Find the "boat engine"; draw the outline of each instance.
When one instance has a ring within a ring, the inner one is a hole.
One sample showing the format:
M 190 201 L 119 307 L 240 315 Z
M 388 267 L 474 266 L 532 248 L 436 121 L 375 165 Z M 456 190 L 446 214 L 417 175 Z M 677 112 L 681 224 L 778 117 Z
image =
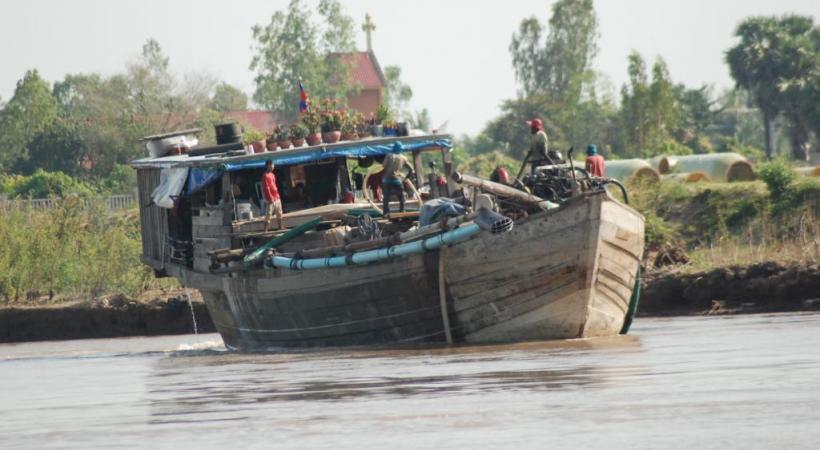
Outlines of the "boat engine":
M 567 164 L 556 164 L 554 165 L 540 166 L 535 168 L 532 173 L 523 177 L 522 183 L 532 194 L 555 203 L 561 203 L 572 196 L 578 189 L 578 185 L 572 173 L 574 169 Z

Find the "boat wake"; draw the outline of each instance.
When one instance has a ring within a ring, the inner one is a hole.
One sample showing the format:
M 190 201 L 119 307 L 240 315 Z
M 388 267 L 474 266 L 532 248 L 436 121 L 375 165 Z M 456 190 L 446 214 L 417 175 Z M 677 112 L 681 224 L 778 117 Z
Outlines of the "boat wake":
M 180 352 L 201 351 L 205 350 L 222 351 L 227 351 L 221 339 L 211 339 L 203 342 L 187 343 L 179 344 L 173 352 Z

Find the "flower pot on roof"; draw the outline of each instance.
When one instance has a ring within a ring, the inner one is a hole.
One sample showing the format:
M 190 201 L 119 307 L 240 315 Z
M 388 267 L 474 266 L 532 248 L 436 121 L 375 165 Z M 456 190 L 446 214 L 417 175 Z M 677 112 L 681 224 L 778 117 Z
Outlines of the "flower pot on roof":
M 341 141 L 341 130 L 334 130 L 332 131 L 324 132 L 322 135 L 322 139 L 324 143 L 332 144 Z
M 289 128 L 289 137 L 294 147 L 299 147 L 303 146 L 305 141 L 305 137 L 307 134 L 307 128 L 303 124 L 299 123 L 293 123 Z
M 277 144 L 280 149 L 286 149 L 290 148 L 291 144 L 290 136 L 289 135 L 289 131 L 284 125 L 280 125 L 277 129 L 276 136 Z
M 349 112 L 344 115 L 341 128 L 341 140 L 350 141 L 357 140 L 359 137 L 356 130 L 356 115 Z
M 359 138 L 363 139 L 371 136 L 370 129 L 370 122 L 366 119 L 362 113 L 356 113 L 353 118 L 354 125 L 355 131 Z
M 398 136 L 398 128 L 396 122 L 391 120 L 384 123 L 383 126 L 383 135 L 386 137 L 393 137 Z
M 254 153 L 263 153 L 266 149 L 266 138 L 265 134 L 255 130 L 251 130 L 244 133 L 243 138 L 246 145 L 250 145 L 252 148 Z
M 274 133 L 269 134 L 266 140 L 266 145 L 267 151 L 268 151 L 272 152 L 277 150 L 277 143 L 275 134 L 275 130 Z
M 322 143 L 322 137 L 321 133 L 317 132 L 313 133 L 309 133 L 306 137 L 306 141 L 309 146 L 313 146 L 318 145 Z
M 321 135 L 320 133 L 322 121 L 320 112 L 313 109 L 309 109 L 303 113 L 302 112 L 301 122 L 304 126 L 306 131 L 305 139 L 310 146 L 321 144 Z
M 325 143 L 335 143 L 339 141 L 341 137 L 341 131 L 343 112 L 336 109 L 326 109 L 322 111 L 322 129 L 323 133 L 322 138 Z

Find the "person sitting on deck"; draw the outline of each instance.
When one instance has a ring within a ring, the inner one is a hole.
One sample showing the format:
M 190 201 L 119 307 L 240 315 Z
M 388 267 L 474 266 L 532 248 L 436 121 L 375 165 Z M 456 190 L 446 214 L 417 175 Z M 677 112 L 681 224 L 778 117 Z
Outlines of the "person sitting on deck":
M 585 164 L 585 168 L 590 176 L 599 177 L 603 177 L 605 172 L 605 165 L 604 158 L 600 155 L 597 154 L 597 147 L 591 143 L 587 148 L 587 156 Z
M 265 171 L 262 177 L 262 188 L 263 194 L 266 204 L 266 219 L 265 232 L 269 230 L 272 215 L 276 214 L 278 225 L 278 229 L 281 229 L 283 225 L 283 215 L 281 201 L 278 189 L 276 183 L 276 178 L 274 172 L 274 163 L 270 160 L 265 161 Z
M 404 147 L 399 141 L 393 144 L 392 152 L 385 156 L 383 164 L 383 176 L 382 180 L 383 190 L 383 214 L 387 215 L 390 211 L 389 202 L 392 194 L 398 195 L 400 207 L 400 212 L 405 212 L 404 181 L 406 177 L 403 169 L 408 166 L 412 172 L 412 167 L 406 157 L 400 153 Z

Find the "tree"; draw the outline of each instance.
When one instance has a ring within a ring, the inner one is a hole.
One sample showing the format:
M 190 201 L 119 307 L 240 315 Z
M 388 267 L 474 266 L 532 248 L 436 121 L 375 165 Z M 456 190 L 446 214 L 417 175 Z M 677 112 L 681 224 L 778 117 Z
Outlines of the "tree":
M 651 118 L 650 133 L 650 147 L 657 147 L 670 138 L 673 130 L 677 125 L 679 117 L 675 88 L 670 76 L 666 62 L 659 56 L 653 65 L 652 74 L 652 82 L 649 88 L 649 102 Z
M 51 93 L 48 83 L 41 78 L 36 70 L 26 71 L 24 78 L 18 82 L 14 94 L 0 113 L 0 170 L 7 171 L 21 161 L 28 159 L 27 145 L 39 133 L 46 129 L 58 117 L 59 111 L 58 105 Z
M 53 95 L 59 104 L 67 122 L 75 128 L 82 143 L 83 159 L 87 157 L 92 166 L 90 171 L 67 172 L 94 177 L 106 176 L 119 164 L 125 164 L 144 154 L 144 147 L 137 139 L 147 135 L 178 129 L 197 127 L 208 129 L 211 124 L 220 120 L 219 114 L 208 108 L 216 82 L 210 74 L 189 74 L 180 80 L 170 72 L 170 59 L 164 55 L 158 42 L 150 38 L 145 44 L 141 56 L 128 64 L 124 74 L 117 74 L 106 78 L 96 74 L 80 74 L 68 75 L 54 86 Z M 206 133 L 203 140 L 207 143 L 212 133 Z
M 12 197 L 44 198 L 52 196 L 57 196 L 61 197 L 69 195 L 78 195 L 83 197 L 87 197 L 93 195 L 94 191 L 90 186 L 83 182 L 75 179 L 62 172 L 49 172 L 42 169 L 38 169 L 30 176 L 21 178 L 15 185 L 12 193 Z
M 227 83 L 224 82 L 216 86 L 210 106 L 213 110 L 221 112 L 238 111 L 246 110 L 248 105 L 248 96 L 239 89 Z
M 301 0 L 291 0 L 287 10 L 275 12 L 266 26 L 255 25 L 252 29 L 255 53 L 249 67 L 256 72 L 254 100 L 264 107 L 293 116 L 298 112 L 299 98 L 298 80 L 301 79 L 313 98 L 329 97 L 346 98 L 348 93 L 356 89 L 350 78 L 350 70 L 342 55 L 354 49 L 353 20 L 346 16 L 338 0 L 320 0 L 318 11 L 319 18 L 315 19 L 308 8 L 303 5 Z
M 401 80 L 401 68 L 398 66 L 386 66 L 384 72 L 386 83 L 384 90 L 384 100 L 388 107 L 398 115 L 404 117 L 409 116 L 408 105 L 413 95 L 412 88 Z
M 628 57 L 628 83 L 621 88 L 621 103 L 622 131 L 621 146 L 627 154 L 639 154 L 647 149 L 649 140 L 648 135 L 651 118 L 649 94 L 650 90 L 645 62 L 642 56 L 636 51 L 632 51 Z
M 33 137 L 28 145 L 29 159 L 18 163 L 16 167 L 19 172 L 25 175 L 29 175 L 40 169 L 51 172 L 62 172 L 72 176 L 80 174 L 82 160 L 87 154 L 82 137 L 76 124 L 67 118 L 62 117 L 52 122 L 50 126 Z
M 146 104 L 145 96 L 141 96 L 142 107 L 135 101 L 131 94 L 137 90 L 131 84 L 131 80 L 126 75 L 115 75 L 105 79 L 97 74 L 73 74 L 54 84 L 54 96 L 60 104 L 66 121 L 70 122 L 78 134 L 83 148 L 82 158 L 89 158 L 93 163 L 92 169 L 79 171 L 80 175 L 105 176 L 118 163 L 125 163 L 141 155 L 143 150 L 137 139 L 150 133 L 155 121 L 145 112 L 150 109 Z
M 521 94 L 527 96 L 538 94 L 549 94 L 551 98 L 570 107 L 577 104 L 585 88 L 594 83 L 594 74 L 591 69 L 593 60 L 597 53 L 598 23 L 592 0 L 560 0 L 553 5 L 548 27 L 542 26 L 535 17 L 526 18 L 520 25 L 518 33 L 514 34 L 509 48 L 512 55 L 516 77 L 521 85 Z M 546 39 L 542 42 L 547 27 L 549 30 Z
M 424 108 L 420 111 L 416 111 L 415 115 L 409 115 L 408 120 L 409 124 L 415 129 L 424 131 L 429 133 L 432 129 L 432 121 L 429 110 L 426 108 Z
M 790 122 L 789 130 L 791 138 L 793 154 L 802 160 L 807 157 L 808 130 L 812 122 L 807 113 L 811 107 L 806 100 L 813 97 L 820 71 L 819 45 L 818 30 L 814 27 L 812 18 L 792 15 L 780 17 L 752 17 L 740 24 L 735 34 L 741 41 L 727 52 L 726 59 L 738 87 L 746 89 L 751 93 L 763 117 L 766 140 L 766 155 L 770 158 L 775 154 L 775 120 L 780 113 L 785 113 Z
M 692 141 L 695 135 L 688 136 L 682 130 L 681 125 L 684 112 L 680 100 L 683 90 L 682 86 L 676 86 L 672 81 L 665 61 L 658 57 L 652 67 L 652 75 L 650 83 L 646 70 L 646 65 L 642 56 L 634 50 L 628 57 L 628 65 L 629 83 L 623 86 L 621 93 L 621 137 L 620 141 L 621 151 L 624 155 L 643 157 L 652 156 L 662 149 L 675 148 L 680 150 L 680 143 L 670 143 L 676 133 L 682 142 Z
M 506 102 L 502 108 L 506 113 L 490 124 L 486 131 L 491 138 L 505 145 L 516 157 L 526 149 L 529 136 L 523 120 L 539 117 L 549 123 L 547 129 L 552 147 L 584 146 L 592 142 L 598 142 L 610 134 L 611 104 L 602 104 L 596 92 L 596 77 L 592 67 L 593 60 L 597 53 L 598 24 L 592 0 L 560 0 L 552 6 L 552 13 L 548 24 L 542 25 L 535 16 L 523 20 L 509 47 L 517 80 L 519 84 L 519 99 Z

